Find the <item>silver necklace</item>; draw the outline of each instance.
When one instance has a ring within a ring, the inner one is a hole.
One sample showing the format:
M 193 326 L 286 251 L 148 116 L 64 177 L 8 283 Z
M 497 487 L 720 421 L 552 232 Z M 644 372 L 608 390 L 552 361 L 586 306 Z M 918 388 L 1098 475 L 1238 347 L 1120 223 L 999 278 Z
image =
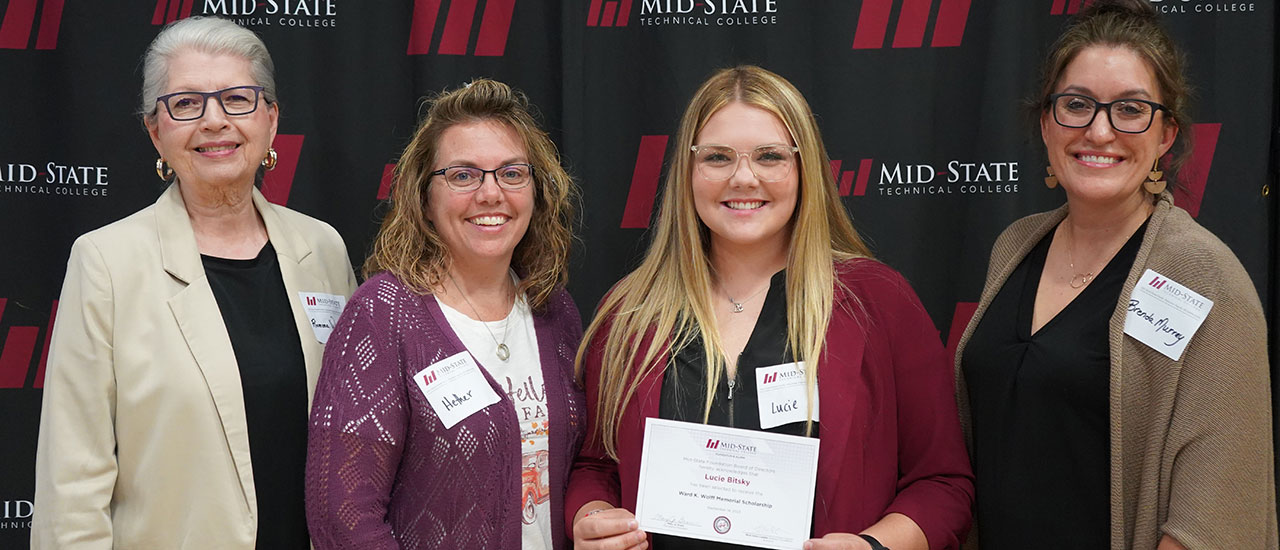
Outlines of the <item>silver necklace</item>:
M 464 300 L 472 310 L 476 317 L 486 329 L 497 346 L 496 353 L 497 357 L 504 362 L 508 360 L 510 356 L 510 352 L 508 347 L 505 343 L 508 335 L 511 322 L 510 317 L 505 321 L 503 338 L 500 342 L 489 327 L 487 322 L 483 321 L 477 310 L 455 280 L 450 272 L 449 277 Z
M 742 313 L 744 310 L 744 303 L 751 300 L 753 298 L 769 288 L 769 284 L 756 291 L 756 292 L 740 301 L 735 300 L 729 293 L 727 289 L 722 284 L 722 289 L 732 306 L 732 313 Z

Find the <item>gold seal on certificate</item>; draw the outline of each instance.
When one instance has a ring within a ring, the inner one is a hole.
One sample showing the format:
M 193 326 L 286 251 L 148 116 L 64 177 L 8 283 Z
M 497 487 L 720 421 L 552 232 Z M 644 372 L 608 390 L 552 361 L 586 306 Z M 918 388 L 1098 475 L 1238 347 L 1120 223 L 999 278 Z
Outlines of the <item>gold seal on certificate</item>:
M 636 513 L 640 528 L 648 532 L 782 550 L 796 550 L 810 537 L 819 445 L 819 439 L 650 418 L 646 422 L 637 498 Z

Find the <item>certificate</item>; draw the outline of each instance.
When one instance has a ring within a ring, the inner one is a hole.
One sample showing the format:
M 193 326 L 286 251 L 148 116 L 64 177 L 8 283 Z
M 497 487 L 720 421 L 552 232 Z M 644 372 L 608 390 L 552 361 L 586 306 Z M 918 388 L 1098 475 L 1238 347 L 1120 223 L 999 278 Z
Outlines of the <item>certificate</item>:
M 818 455 L 819 439 L 650 418 L 646 422 L 637 499 L 636 514 L 641 529 L 655 533 L 781 550 L 798 550 L 810 537 Z

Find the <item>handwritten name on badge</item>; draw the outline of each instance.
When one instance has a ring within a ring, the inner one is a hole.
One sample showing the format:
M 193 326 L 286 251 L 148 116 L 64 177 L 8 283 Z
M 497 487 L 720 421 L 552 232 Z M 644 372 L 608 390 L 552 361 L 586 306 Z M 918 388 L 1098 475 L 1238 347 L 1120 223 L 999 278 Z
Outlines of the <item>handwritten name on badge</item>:
M 1188 342 L 1201 325 L 1214 305 L 1213 301 L 1178 283 L 1149 269 L 1143 273 L 1129 298 L 1124 329 L 1125 333 L 1174 360 L 1179 360 Z
M 808 417 L 808 397 L 807 384 L 803 362 L 795 362 L 756 369 L 758 404 L 761 429 L 768 429 L 789 423 L 806 421 Z M 815 422 L 819 421 L 817 392 L 815 390 L 812 414 Z
M 468 352 L 463 351 L 431 365 L 415 374 L 413 378 L 446 429 L 451 428 L 459 422 L 478 411 L 499 401 L 499 397 L 489 384 L 475 360 Z
M 340 295 L 312 292 L 298 292 L 299 296 L 302 302 L 303 308 L 318 342 L 322 344 L 326 343 L 345 306 L 346 298 Z

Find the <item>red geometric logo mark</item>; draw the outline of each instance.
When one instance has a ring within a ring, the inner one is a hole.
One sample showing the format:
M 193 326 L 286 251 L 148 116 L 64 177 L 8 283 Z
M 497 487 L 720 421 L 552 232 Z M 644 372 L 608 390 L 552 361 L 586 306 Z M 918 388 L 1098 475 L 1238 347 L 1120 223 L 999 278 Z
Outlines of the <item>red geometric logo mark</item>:
M 711 449 L 718 449 L 720 442 L 719 440 L 708 439 L 706 444 L 706 448 Z
M 311 296 L 307 297 L 306 298 L 306 304 L 310 306 L 315 306 L 317 305 L 317 301 L 315 297 L 309 297 Z
M 389 198 L 394 179 L 396 164 L 394 163 L 385 164 L 382 174 L 377 195 L 377 200 L 385 200 Z
M 432 371 L 428 376 L 424 377 L 423 382 L 423 386 L 428 386 L 437 380 L 437 372 Z
M 621 228 L 647 228 L 652 212 L 669 137 L 665 135 L 644 135 L 641 139 L 629 192 L 621 223 Z
M 174 22 L 174 21 L 187 18 L 191 16 L 194 0 L 157 0 L 156 6 L 153 14 L 152 25 L 160 25 Z
M 288 202 L 305 136 L 298 135 L 277 134 L 273 146 L 277 153 L 277 161 L 274 169 L 265 173 L 264 179 L 261 191 L 266 199 L 274 204 L 285 206 Z
M 1157 289 L 1161 288 L 1166 284 L 1167 279 L 1163 279 L 1163 280 L 1158 277 L 1154 277 L 1149 283 L 1149 285 Z
M 893 7 L 893 0 L 863 0 L 851 49 L 878 49 L 883 48 Z M 922 48 L 933 4 L 933 0 L 903 0 L 898 16 L 892 48 Z M 940 0 L 929 47 L 955 47 L 961 44 L 972 0 Z
M 632 0 L 611 0 L 607 1 L 597 0 L 591 0 L 588 11 L 587 26 L 592 27 L 596 26 L 607 27 L 616 26 L 620 27 L 628 25 L 632 4 Z
M 37 0 L 10 0 L 3 16 L 3 21 L 0 25 L 0 49 L 27 49 L 34 28 Z M 35 50 L 49 50 L 56 49 L 64 5 L 64 0 L 44 0 L 35 45 Z
M 1050 13 L 1052 15 L 1072 15 L 1078 13 L 1082 8 L 1091 4 L 1093 0 L 1053 0 Z
M 840 196 L 844 197 L 851 196 L 864 196 L 873 161 L 873 159 L 861 159 L 857 169 L 841 172 L 842 160 L 830 160 L 833 177 L 838 181 L 838 191 Z M 855 174 L 856 176 L 856 187 L 855 184 Z
M 1197 217 L 1202 203 L 1221 128 L 1221 123 L 1200 123 L 1192 126 L 1194 148 L 1191 157 L 1178 173 L 1177 180 L 1178 184 L 1173 191 L 1175 204 L 1185 210 L 1193 217 Z
M 486 0 L 473 56 L 500 56 L 504 55 L 516 0 Z M 451 0 L 436 53 L 444 55 L 466 55 L 477 6 L 479 0 Z M 431 54 L 430 49 L 441 6 L 443 0 L 415 0 L 407 51 L 408 55 Z
M 975 313 L 978 305 L 976 302 L 957 302 L 947 340 L 947 354 L 952 360 L 952 365 L 954 365 L 956 352 L 958 347 L 959 340 L 964 332 Z
M 766 384 L 770 384 L 776 382 L 778 377 L 778 373 L 774 373 L 770 374 L 765 374 L 762 385 Z
M 35 345 L 39 335 L 39 326 L 14 326 L 9 329 L 0 352 L 0 389 L 19 389 L 24 387 L 34 354 Z M 58 302 L 54 300 L 46 332 L 46 336 L 33 383 L 33 388 L 42 388 L 49 351 L 49 339 L 55 318 Z M 8 300 L 0 297 L 0 318 L 1 320 Z

